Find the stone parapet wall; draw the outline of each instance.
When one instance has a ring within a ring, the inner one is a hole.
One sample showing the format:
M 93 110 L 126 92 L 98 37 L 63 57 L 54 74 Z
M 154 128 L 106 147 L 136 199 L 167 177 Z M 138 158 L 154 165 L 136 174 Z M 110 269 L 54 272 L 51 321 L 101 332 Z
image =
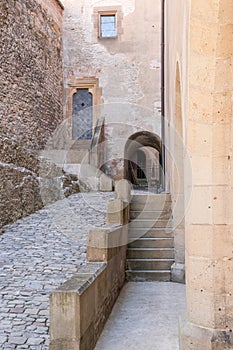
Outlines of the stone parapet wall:
M 52 293 L 50 300 L 50 350 L 93 350 L 125 281 L 126 255 L 128 240 L 128 230 L 129 214 L 127 218 L 124 209 L 120 206 L 116 206 L 117 218 L 122 217 L 119 221 L 125 225 L 116 224 L 90 230 L 88 236 L 87 259 L 87 264 L 80 269 L 78 273 Z M 123 180 L 117 184 L 115 194 L 119 201 L 124 198 L 124 203 L 127 207 L 129 196 L 127 182 Z M 112 211 L 113 207 L 108 205 L 107 212 L 107 217 L 112 219 Z
M 108 240 L 108 236 L 113 237 L 119 242 L 122 240 L 123 245 L 113 248 L 104 248 L 95 246 L 95 249 L 88 252 L 88 262 L 86 266 L 81 267 L 79 273 L 66 282 L 51 295 L 50 304 L 50 335 L 51 339 L 50 346 L 50 350 L 93 350 L 125 281 L 125 272 L 126 250 L 125 241 L 123 237 L 122 227 L 117 230 L 96 230 L 97 236 L 99 232 L 103 240 Z

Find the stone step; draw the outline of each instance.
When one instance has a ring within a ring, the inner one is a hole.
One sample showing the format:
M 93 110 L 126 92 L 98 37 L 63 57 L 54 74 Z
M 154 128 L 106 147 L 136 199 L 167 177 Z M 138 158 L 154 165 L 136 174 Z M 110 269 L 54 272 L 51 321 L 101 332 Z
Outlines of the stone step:
M 171 228 L 172 226 L 172 220 L 168 219 L 147 220 L 143 219 L 142 220 L 136 219 L 129 223 L 129 229 L 134 228 Z
M 151 202 L 149 201 L 145 203 L 141 202 L 133 201 L 131 201 L 130 208 L 131 211 L 163 211 L 170 210 L 171 208 L 171 202 L 169 201 L 153 201 Z
M 172 248 L 128 248 L 127 253 L 127 258 L 130 259 L 173 259 L 174 257 L 174 249 Z
M 171 202 L 171 195 L 169 194 L 133 194 L 131 200 L 132 203 L 136 202 L 138 203 L 153 202 L 157 201 L 156 202 L 164 203 L 162 202 Z
M 170 194 L 150 195 L 142 194 L 144 195 L 133 195 L 130 206 L 130 215 L 131 221 L 129 224 L 129 242 L 127 252 L 127 264 L 126 279 L 133 281 L 171 281 L 171 267 L 174 262 L 174 244 L 172 223 L 171 200 Z
M 127 259 L 127 269 L 130 270 L 170 270 L 173 263 L 174 263 L 174 259 Z
M 174 246 L 174 242 L 173 238 L 143 238 L 137 239 L 132 238 L 131 240 L 130 238 L 129 248 L 173 248 Z
M 130 210 L 133 212 L 139 212 L 143 211 L 149 212 L 158 211 L 162 212 L 167 211 L 169 212 L 171 209 L 171 195 L 169 194 L 153 194 L 155 195 L 149 194 L 143 194 L 139 195 L 133 195 L 131 199 Z
M 136 219 L 170 219 L 172 215 L 172 214 L 171 210 L 157 211 L 137 211 L 131 210 L 130 213 L 130 218 L 131 220 Z
M 169 238 L 173 237 L 173 230 L 168 228 L 167 229 L 155 228 L 145 229 L 147 228 L 133 228 L 129 229 L 129 241 L 131 241 L 131 238 L 161 238 L 166 237 L 164 238 Z
M 148 271 L 140 270 L 136 270 L 132 271 L 128 270 L 126 272 L 126 280 L 129 281 L 141 282 L 150 281 L 160 281 L 167 282 L 171 281 L 171 272 L 168 270 L 146 270 Z

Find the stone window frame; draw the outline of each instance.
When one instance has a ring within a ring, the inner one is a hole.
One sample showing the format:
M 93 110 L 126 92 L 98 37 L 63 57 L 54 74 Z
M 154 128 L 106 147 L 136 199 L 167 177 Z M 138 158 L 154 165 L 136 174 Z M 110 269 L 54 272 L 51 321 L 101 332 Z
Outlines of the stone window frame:
M 101 7 L 94 7 L 93 12 L 93 26 L 94 30 L 93 34 L 93 38 L 95 42 L 99 41 L 103 41 L 120 40 L 123 33 L 123 19 L 124 15 L 123 14 L 122 7 L 120 6 L 103 6 Z M 105 16 L 104 15 L 108 16 L 114 15 L 116 18 L 116 36 L 112 37 L 102 37 L 101 34 L 101 16 Z
M 92 77 L 88 78 L 80 78 L 70 79 L 68 83 L 68 89 L 69 87 L 68 96 L 68 119 L 70 122 L 72 127 L 73 109 L 73 95 L 80 89 L 88 89 L 89 93 L 91 93 L 93 97 L 93 107 L 100 104 L 101 102 L 102 90 L 103 89 L 99 87 L 99 79 L 97 78 Z M 94 132 L 94 130 L 98 117 L 97 109 L 93 108 L 93 121 L 92 128 Z M 91 140 L 75 140 L 80 144 L 84 144 L 88 145 L 91 144 Z M 72 134 L 71 137 L 72 139 Z
M 99 29 L 98 38 L 103 39 L 112 39 L 117 38 L 118 32 L 117 24 L 118 22 L 117 17 L 117 12 L 116 10 L 114 11 L 100 11 L 99 14 Z M 102 31 L 101 22 L 102 24 L 101 18 L 105 16 L 114 16 L 115 18 L 115 35 L 107 37 L 108 36 L 102 36 Z

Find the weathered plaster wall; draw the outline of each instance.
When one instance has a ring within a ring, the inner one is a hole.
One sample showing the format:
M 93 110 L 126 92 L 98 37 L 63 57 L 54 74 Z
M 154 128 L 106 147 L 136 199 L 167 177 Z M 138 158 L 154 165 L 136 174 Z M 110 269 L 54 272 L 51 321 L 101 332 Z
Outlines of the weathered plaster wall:
M 102 100 L 106 103 L 119 102 L 139 103 L 139 104 L 152 109 L 155 106 L 160 105 L 160 0 L 155 4 L 148 0 L 142 2 L 133 0 L 121 1 L 106 1 L 84 0 L 80 1 L 64 0 L 65 9 L 64 16 L 64 77 L 66 86 L 68 80 L 72 78 L 87 76 L 95 76 L 99 79 L 103 92 Z M 122 28 L 123 32 L 119 39 L 103 39 L 97 40 L 93 26 L 93 15 L 95 7 L 110 6 L 122 6 L 123 14 Z
M 161 60 L 160 56 L 161 50 L 160 38 L 161 34 L 161 17 L 160 0 L 153 2 L 149 0 L 106 1 L 84 0 L 80 1 L 64 0 L 64 53 L 65 117 L 70 118 L 68 109 L 70 96 L 68 83 L 72 79 L 92 76 L 99 79 L 99 84 L 102 89 L 102 95 L 99 103 L 104 103 L 100 113 L 105 116 L 106 123 L 107 151 L 106 159 L 108 172 L 115 176 L 122 175 L 123 162 L 118 161 L 124 158 L 124 145 L 129 137 L 140 128 L 160 134 L 161 85 L 160 81 L 161 71 Z M 103 6 L 120 7 L 122 12 L 121 29 L 117 39 L 98 39 L 94 14 L 96 8 L 105 8 Z M 139 105 L 138 109 L 131 104 Z M 112 123 L 116 123 L 113 127 Z
M 56 0 L 22 0 L 18 1 L 10 0 L 1 0 L 0 5 L 0 39 L 1 43 L 0 50 L 0 113 L 1 123 L 0 136 L 12 138 L 23 143 L 26 148 L 35 149 L 42 148 L 53 131 L 62 119 L 62 39 L 61 35 L 62 17 L 62 9 Z

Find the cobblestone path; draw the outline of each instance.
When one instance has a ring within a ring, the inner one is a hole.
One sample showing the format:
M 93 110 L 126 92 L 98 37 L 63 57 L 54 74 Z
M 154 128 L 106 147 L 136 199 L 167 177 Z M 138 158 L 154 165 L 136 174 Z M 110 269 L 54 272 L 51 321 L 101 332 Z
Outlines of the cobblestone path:
M 0 349 L 19 349 L 44 350 L 49 348 L 49 295 L 62 283 L 73 275 L 78 269 L 80 265 L 85 264 L 87 230 L 93 226 L 103 226 L 106 221 L 106 200 L 113 198 L 113 193 L 80 193 L 60 201 L 10 225 L 4 227 L 4 232 L 0 239 Z

